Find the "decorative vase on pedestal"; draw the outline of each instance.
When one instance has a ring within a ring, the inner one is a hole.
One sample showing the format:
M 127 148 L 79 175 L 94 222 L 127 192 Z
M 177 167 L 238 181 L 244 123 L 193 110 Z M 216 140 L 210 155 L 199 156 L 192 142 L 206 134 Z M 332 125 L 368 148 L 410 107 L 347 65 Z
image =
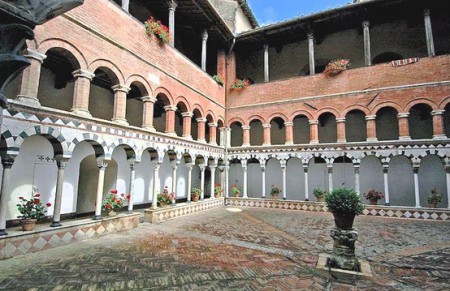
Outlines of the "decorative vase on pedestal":
M 32 231 L 35 227 L 37 220 L 38 219 L 24 219 L 19 222 L 21 222 L 22 230 L 25 231 Z
M 353 271 L 358 271 L 359 263 L 355 255 L 355 243 L 358 239 L 358 235 L 357 231 L 353 227 L 354 219 L 356 215 L 352 213 L 353 214 L 349 214 L 335 213 L 333 212 L 334 219 L 336 227 L 329 232 L 334 241 L 332 254 L 331 259 L 331 267 L 336 268 Z

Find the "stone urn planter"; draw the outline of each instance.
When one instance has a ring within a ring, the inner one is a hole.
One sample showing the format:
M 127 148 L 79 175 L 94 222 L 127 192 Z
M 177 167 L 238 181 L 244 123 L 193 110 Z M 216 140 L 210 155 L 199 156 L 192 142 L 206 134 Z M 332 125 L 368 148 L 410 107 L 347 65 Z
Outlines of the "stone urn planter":
M 320 188 L 316 188 L 314 189 L 313 190 L 313 194 L 316 198 L 316 201 L 320 203 L 323 203 L 324 201 L 324 199 L 326 192 L 325 190 L 321 190 Z
M 272 195 L 272 199 L 278 199 L 279 194 L 270 194 Z
M 110 211 L 106 211 L 106 215 L 109 217 L 115 217 L 117 214 L 118 213 L 114 210 L 108 210 Z
M 193 197 L 192 195 L 192 201 L 194 202 L 198 202 L 199 200 L 199 196 L 198 195 L 194 195 Z
M 25 231 L 30 231 L 34 230 L 35 227 L 37 222 L 37 219 L 23 219 L 19 222 L 21 222 L 22 230 Z
M 369 199 L 370 205 L 377 205 L 378 204 L 378 200 L 372 199 L 370 201 Z
M 162 208 L 168 207 L 167 206 L 168 204 L 164 202 L 159 202 L 159 206 Z

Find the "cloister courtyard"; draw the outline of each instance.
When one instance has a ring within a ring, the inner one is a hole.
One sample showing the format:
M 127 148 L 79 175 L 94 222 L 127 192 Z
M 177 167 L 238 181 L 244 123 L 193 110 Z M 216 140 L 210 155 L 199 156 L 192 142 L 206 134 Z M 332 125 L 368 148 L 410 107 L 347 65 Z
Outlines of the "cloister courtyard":
M 317 269 L 316 265 L 320 254 L 330 253 L 332 249 L 332 240 L 329 234 L 334 225 L 331 213 L 231 207 L 218 208 L 155 224 L 140 221 L 138 228 L 0 261 L 0 290 L 244 290 L 450 290 L 450 224 L 446 221 L 431 221 L 361 216 L 356 218 L 355 225 L 360 235 L 355 249 L 358 258 L 369 262 L 372 276 L 353 276 Z

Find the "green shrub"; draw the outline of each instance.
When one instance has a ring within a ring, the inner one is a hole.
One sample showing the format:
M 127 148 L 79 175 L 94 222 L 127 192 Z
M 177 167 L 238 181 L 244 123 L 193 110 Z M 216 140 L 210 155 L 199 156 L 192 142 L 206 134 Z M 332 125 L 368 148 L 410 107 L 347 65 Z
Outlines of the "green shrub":
M 353 214 L 357 215 L 361 214 L 365 207 L 361 201 L 359 195 L 353 189 L 343 188 L 338 188 L 330 192 L 325 195 L 325 202 L 329 211 L 338 213 L 347 214 Z

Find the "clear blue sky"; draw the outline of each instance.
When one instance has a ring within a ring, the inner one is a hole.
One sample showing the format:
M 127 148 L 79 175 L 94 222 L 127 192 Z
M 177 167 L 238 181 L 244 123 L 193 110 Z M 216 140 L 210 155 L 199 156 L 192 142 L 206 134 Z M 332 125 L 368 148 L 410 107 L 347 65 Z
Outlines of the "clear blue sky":
M 340 6 L 354 2 L 351 0 L 247 0 L 248 3 L 256 17 L 260 25 L 261 26 L 305 15 L 306 15 L 323 10 Z

